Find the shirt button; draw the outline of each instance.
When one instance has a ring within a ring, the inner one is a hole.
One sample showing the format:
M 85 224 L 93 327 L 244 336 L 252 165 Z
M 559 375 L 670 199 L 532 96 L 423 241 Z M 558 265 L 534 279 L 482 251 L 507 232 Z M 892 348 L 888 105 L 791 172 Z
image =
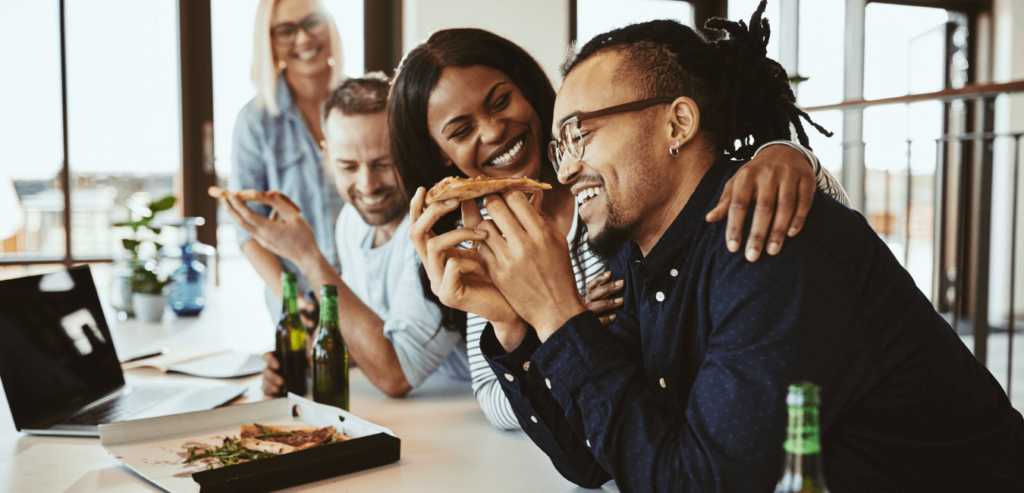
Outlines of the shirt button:
M 586 440 L 586 445 L 589 447 L 591 447 L 591 445 L 589 441 L 589 440 L 590 439 Z
M 552 387 L 550 380 L 547 378 L 545 378 L 545 382 L 548 389 L 551 389 Z
M 665 296 L 663 292 L 660 291 L 656 293 L 655 298 L 658 302 L 663 302 L 665 298 Z
M 510 382 L 511 382 L 515 379 L 514 378 L 511 374 L 507 373 L 503 376 Z
M 660 378 L 659 382 L 661 387 L 664 388 L 666 388 L 666 383 L 664 378 Z
M 531 416 L 530 418 L 533 423 L 538 423 L 538 419 L 534 416 Z
M 670 272 L 670 276 L 673 277 L 677 277 L 679 273 L 678 270 L 674 269 L 671 269 Z
M 528 371 L 530 366 L 530 361 L 526 361 L 525 363 L 524 361 L 523 367 L 524 371 Z

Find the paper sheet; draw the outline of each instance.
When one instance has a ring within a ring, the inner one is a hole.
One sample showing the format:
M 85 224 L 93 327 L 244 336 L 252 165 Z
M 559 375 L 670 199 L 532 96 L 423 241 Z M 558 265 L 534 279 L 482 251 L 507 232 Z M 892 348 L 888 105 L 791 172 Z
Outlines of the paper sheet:
M 266 365 L 265 361 L 260 356 L 246 353 L 232 352 L 207 357 L 172 366 L 168 370 L 200 377 L 211 378 L 233 378 L 252 375 L 262 372 Z

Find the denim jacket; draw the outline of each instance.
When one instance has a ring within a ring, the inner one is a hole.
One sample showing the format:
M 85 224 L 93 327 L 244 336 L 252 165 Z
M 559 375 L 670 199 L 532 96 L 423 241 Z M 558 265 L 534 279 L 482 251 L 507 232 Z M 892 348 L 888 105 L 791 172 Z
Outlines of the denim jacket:
M 334 237 L 334 223 L 344 203 L 322 166 L 323 158 L 321 151 L 308 129 L 298 108 L 293 104 L 291 92 L 283 76 L 278 79 L 277 102 L 281 112 L 276 118 L 265 109 L 258 107 L 255 98 L 243 107 L 238 116 L 234 127 L 229 184 L 231 190 L 254 189 L 258 191 L 277 190 L 291 198 L 301 209 L 303 217 L 313 228 L 319 249 L 337 270 L 338 260 Z M 283 269 L 297 274 L 299 293 L 310 287 L 295 265 L 284 259 L 280 259 Z M 267 289 L 266 301 L 272 317 L 281 310 L 280 301 Z M 240 246 L 252 239 L 251 235 L 236 225 L 237 237 Z M 248 206 L 262 215 L 269 216 L 270 207 L 250 202 Z

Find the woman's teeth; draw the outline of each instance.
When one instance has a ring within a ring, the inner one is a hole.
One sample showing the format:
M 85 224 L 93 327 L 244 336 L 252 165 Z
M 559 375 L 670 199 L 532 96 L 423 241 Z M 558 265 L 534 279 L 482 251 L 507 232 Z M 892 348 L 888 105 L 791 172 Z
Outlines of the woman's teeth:
M 368 205 L 377 205 L 382 204 L 387 195 L 383 195 L 376 198 L 372 198 L 364 196 L 361 197 L 361 201 Z
M 577 197 L 578 204 L 582 204 L 590 198 L 600 195 L 601 187 L 592 187 L 580 191 Z
M 306 51 L 301 52 L 297 52 L 295 56 L 300 60 L 305 61 L 311 59 L 319 53 L 320 49 L 319 47 Z
M 500 166 L 508 163 L 515 159 L 524 146 L 525 139 L 520 139 L 510 150 L 498 157 L 492 160 L 490 164 L 494 166 Z

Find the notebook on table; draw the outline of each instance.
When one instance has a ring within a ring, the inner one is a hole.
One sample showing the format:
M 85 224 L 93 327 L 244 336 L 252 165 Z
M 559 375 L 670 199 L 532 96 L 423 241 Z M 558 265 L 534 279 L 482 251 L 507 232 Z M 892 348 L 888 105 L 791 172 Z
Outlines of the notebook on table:
M 215 386 L 127 386 L 100 304 L 99 298 L 88 265 L 53 273 L 0 281 L 0 377 L 17 430 L 32 434 L 98 436 L 98 424 L 206 410 L 227 403 L 245 392 L 245 387 L 233 385 Z

